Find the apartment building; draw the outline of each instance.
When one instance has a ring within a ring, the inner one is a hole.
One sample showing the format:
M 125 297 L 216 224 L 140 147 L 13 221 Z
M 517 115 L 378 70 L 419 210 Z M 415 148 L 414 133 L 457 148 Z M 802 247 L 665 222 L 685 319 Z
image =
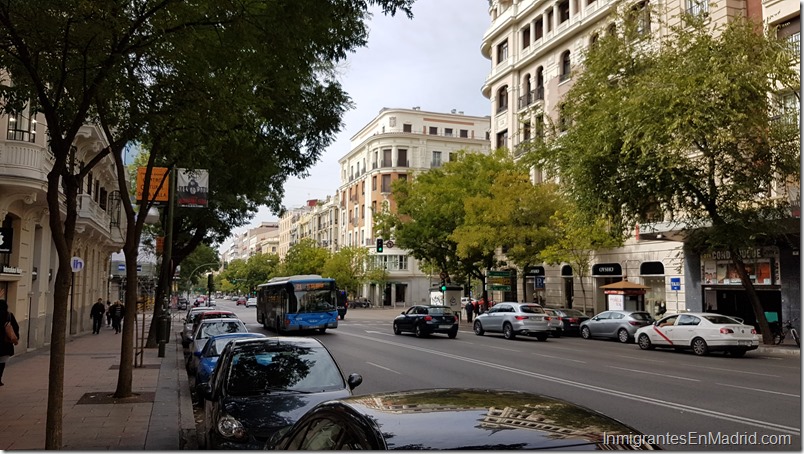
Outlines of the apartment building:
M 374 214 L 386 209 L 393 212 L 397 209 L 391 193 L 392 181 L 414 177 L 416 173 L 439 167 L 444 163 L 456 159 L 460 151 L 488 153 L 490 149 L 488 137 L 490 117 L 470 116 L 456 110 L 446 113 L 422 111 L 418 106 L 411 109 L 383 108 L 376 117 L 351 137 L 351 150 L 339 160 L 341 182 L 338 192 L 340 214 L 339 245 L 367 247 L 372 253 L 377 265 L 388 271 L 389 281 L 382 290 L 375 284 L 366 284 L 362 294 L 376 303 L 385 305 L 419 303 L 428 300 L 431 278 L 419 269 L 418 262 L 405 251 L 395 246 L 392 238 L 387 238 L 383 254 L 376 254 L 376 236 L 374 232 Z
M 599 35 L 617 30 L 611 15 L 622 2 L 614 0 L 491 0 L 489 4 L 490 26 L 483 36 L 480 52 L 491 61 L 491 69 L 482 88 L 483 94 L 490 100 L 492 113 L 490 137 L 493 147 L 507 147 L 516 158 L 524 151 L 522 145 L 541 135 L 549 122 L 558 123 L 562 100 L 573 84 L 573 72 L 580 67 L 583 53 Z M 568 264 L 553 266 L 544 265 L 522 270 L 513 267 L 509 270 L 516 282 L 517 291 L 495 297 L 530 301 L 538 298 L 550 305 L 578 308 L 593 314 L 609 308 L 603 286 L 625 279 L 647 287 L 643 303 L 625 301 L 625 309 L 645 309 L 655 315 L 661 310 L 676 311 L 736 307 L 744 299 L 739 282 L 733 281 L 714 286 L 704 278 L 702 269 L 726 266 L 725 258 L 699 257 L 685 250 L 682 237 L 670 231 L 641 235 L 636 230 L 622 248 L 596 252 L 586 279 L 579 279 Z M 683 11 L 693 14 L 707 14 L 715 23 L 742 15 L 764 20 L 768 27 L 774 27 L 792 43 L 800 46 L 799 5 L 788 0 L 726 0 L 715 2 L 704 0 L 672 0 L 665 2 L 638 0 L 632 6 L 645 33 L 662 33 L 659 23 L 666 23 Z M 754 258 L 758 265 L 774 270 L 773 275 L 759 281 L 760 298 L 769 310 L 777 309 L 794 318 L 800 309 L 800 266 L 797 250 L 775 247 L 758 249 Z M 792 93 L 782 93 L 791 110 L 801 111 L 797 99 Z M 535 183 L 543 181 L 543 175 L 535 168 L 531 177 Z
M 54 304 L 53 296 L 58 260 L 48 219 L 60 213 L 50 213 L 46 203 L 47 176 L 52 168 L 52 158 L 48 150 L 46 125 L 42 114 L 31 114 L 25 111 L 0 117 L 0 127 L 7 133 L 0 136 L 0 299 L 6 299 L 20 326 L 20 350 L 40 348 L 50 343 Z M 124 245 L 124 224 L 113 158 L 107 156 L 93 170 L 82 184 L 78 197 L 78 215 L 73 255 L 83 260 L 84 268 L 76 273 L 68 316 L 68 335 L 86 333 L 91 329 L 90 308 L 98 298 L 116 298 L 109 293 L 111 255 Z M 107 145 L 102 131 L 94 125 L 83 125 L 75 141 L 76 161 L 80 167 Z

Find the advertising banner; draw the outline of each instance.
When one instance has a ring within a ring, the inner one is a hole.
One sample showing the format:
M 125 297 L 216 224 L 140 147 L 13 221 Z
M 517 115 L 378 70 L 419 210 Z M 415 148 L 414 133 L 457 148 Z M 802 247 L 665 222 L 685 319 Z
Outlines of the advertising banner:
M 6 254 L 12 252 L 13 228 L 0 228 L 0 253 Z
M 167 202 L 169 197 L 169 169 L 162 167 L 153 167 L 151 171 L 148 194 L 151 201 L 158 202 Z M 137 175 L 136 197 L 137 201 L 143 201 L 144 194 L 146 167 L 139 167 Z
M 177 186 L 176 194 L 178 206 L 183 207 L 207 207 L 208 202 L 207 197 L 209 186 L 209 175 L 207 170 L 197 169 L 198 170 L 178 169 Z

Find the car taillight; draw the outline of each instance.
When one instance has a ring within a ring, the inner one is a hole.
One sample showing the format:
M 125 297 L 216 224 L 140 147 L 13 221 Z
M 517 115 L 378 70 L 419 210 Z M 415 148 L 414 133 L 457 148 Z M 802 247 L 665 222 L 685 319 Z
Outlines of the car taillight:
M 559 316 L 558 319 L 558 321 L 563 321 L 563 318 Z
M 720 333 L 723 334 L 733 334 L 734 332 L 732 329 L 728 328 L 720 328 Z
M 641 322 L 635 321 L 629 321 L 629 324 L 633 326 L 638 326 L 642 324 Z
M 545 319 L 546 321 L 550 321 L 552 318 L 550 316 L 546 316 Z
M 430 321 L 432 320 L 432 316 L 428 315 L 427 314 L 424 318 L 425 321 Z
M 529 318 L 528 316 L 515 316 L 515 319 L 518 320 L 525 320 Z
M 571 323 L 577 323 L 578 319 L 576 318 L 567 318 L 567 320 Z
M 751 334 L 756 335 L 754 334 L 758 334 L 757 333 L 756 329 L 752 329 L 751 332 Z

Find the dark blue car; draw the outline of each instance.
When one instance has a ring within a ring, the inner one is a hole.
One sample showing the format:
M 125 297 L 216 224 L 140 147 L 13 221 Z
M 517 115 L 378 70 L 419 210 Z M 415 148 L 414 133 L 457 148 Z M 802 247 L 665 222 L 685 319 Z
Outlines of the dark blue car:
M 194 353 L 196 363 L 196 374 L 190 377 L 190 385 L 195 397 L 199 395 L 197 391 L 200 386 L 208 381 L 217 363 L 219 357 L 225 346 L 231 341 L 236 339 L 257 338 L 262 338 L 267 337 L 259 333 L 228 333 L 213 336 L 209 338 L 203 349 Z

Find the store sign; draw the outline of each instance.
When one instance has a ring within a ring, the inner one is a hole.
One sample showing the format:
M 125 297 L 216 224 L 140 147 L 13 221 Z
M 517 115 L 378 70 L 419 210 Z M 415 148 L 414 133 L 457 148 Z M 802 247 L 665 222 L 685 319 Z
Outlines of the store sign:
M 2 274 L 6 274 L 21 275 L 23 269 L 19 268 L 6 266 L 2 266 Z
M 527 276 L 545 276 L 545 270 L 543 266 L 532 266 L 534 267 L 529 267 L 525 269 L 524 275 Z
M 0 253 L 12 253 L 13 228 L 0 228 Z
M 620 264 L 616 263 L 605 263 L 603 264 L 597 264 L 593 265 L 592 270 L 592 276 L 622 276 L 622 269 Z
M 781 285 L 778 273 L 779 267 L 779 252 L 777 247 L 755 247 L 742 249 L 738 252 L 743 259 L 745 271 L 754 285 Z M 737 268 L 732 259 L 729 251 L 717 250 L 701 255 L 701 262 L 703 285 L 743 285 Z

